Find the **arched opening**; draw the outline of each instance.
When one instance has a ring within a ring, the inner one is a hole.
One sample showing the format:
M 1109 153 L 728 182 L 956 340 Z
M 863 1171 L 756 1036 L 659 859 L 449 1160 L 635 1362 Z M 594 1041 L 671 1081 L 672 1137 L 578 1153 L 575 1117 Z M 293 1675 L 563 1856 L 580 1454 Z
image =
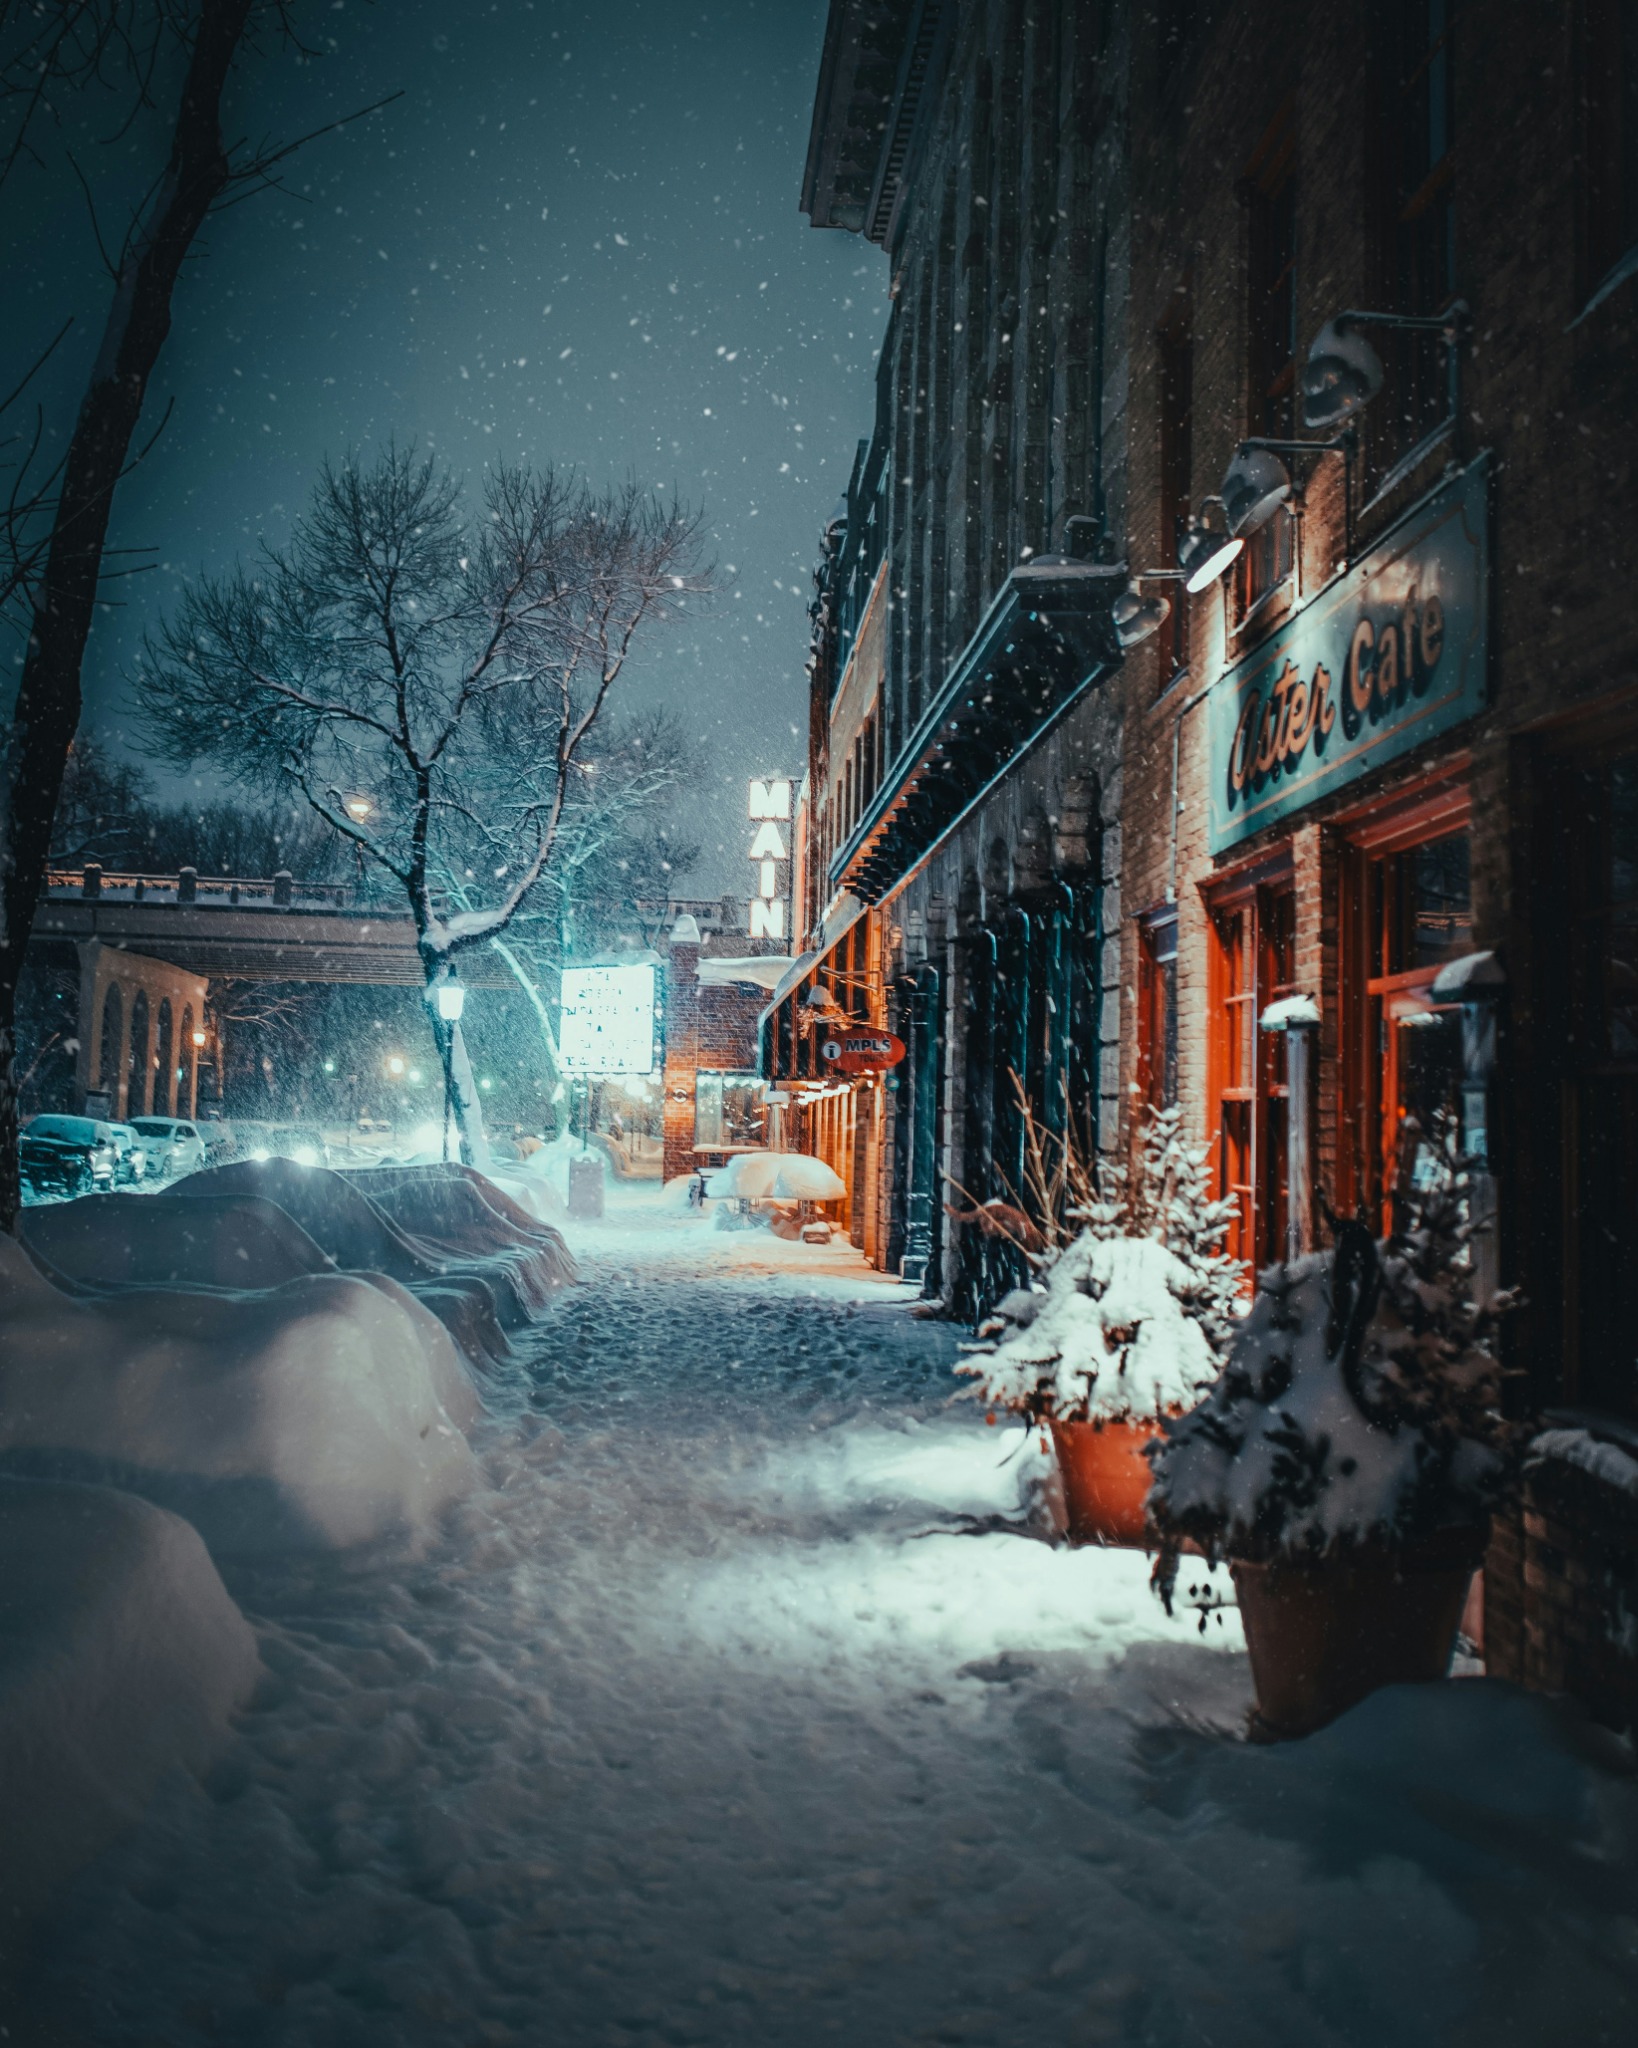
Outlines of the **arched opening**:
M 1046 816 L 1038 808 L 1026 818 L 1019 830 L 1013 852 L 1013 886 L 1020 895 L 1033 895 L 1048 888 L 1053 876 L 1053 835 Z
M 1095 868 L 1099 844 L 1099 784 L 1093 775 L 1076 775 L 1065 784 L 1061 805 L 1055 823 L 1055 864 L 1061 872 L 1076 875 Z
M 159 1005 L 153 1070 L 154 1074 L 154 1097 L 152 1106 L 155 1113 L 167 1115 L 172 1113 L 174 1097 L 174 1078 L 173 1012 L 169 998 L 164 998 Z
M 102 1014 L 96 1085 L 98 1090 L 107 1096 L 110 1113 L 115 1109 L 119 1078 L 119 1065 L 123 1047 L 123 1004 L 118 984 L 110 984 L 106 990 Z
M 139 989 L 132 998 L 126 1097 L 121 1113 L 125 1118 L 148 1113 L 148 1084 L 151 1072 L 149 1062 L 149 1007 L 145 991 Z
M 190 1003 L 183 1007 L 174 1064 L 175 1102 L 174 1114 L 190 1118 L 195 1114 L 195 1092 L 193 1081 L 196 1066 L 197 1052 L 193 1042 L 195 1016 Z

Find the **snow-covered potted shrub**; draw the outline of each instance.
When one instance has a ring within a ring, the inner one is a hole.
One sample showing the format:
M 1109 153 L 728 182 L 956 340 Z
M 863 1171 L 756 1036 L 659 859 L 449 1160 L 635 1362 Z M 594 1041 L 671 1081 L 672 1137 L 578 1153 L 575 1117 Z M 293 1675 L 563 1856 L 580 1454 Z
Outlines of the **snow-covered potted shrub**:
M 1491 1509 L 1514 1481 L 1520 1436 L 1502 1416 L 1494 1327 L 1511 1300 L 1476 1301 L 1465 1169 L 1446 1141 L 1423 1185 L 1406 1197 L 1404 1227 L 1379 1244 L 1361 1222 L 1340 1224 L 1333 1248 L 1266 1270 L 1218 1380 L 1190 1412 L 1168 1423 L 1153 1456 L 1152 1522 L 1162 1538 L 1155 1583 L 1168 1605 L 1183 1544 L 1231 1561 L 1258 1695 L 1253 1733 L 1270 1738 L 1310 1733 L 1384 1683 L 1445 1676 L 1467 1588 L 1483 1553 Z
M 1029 1176 L 1040 1247 L 1021 1247 L 1036 1270 L 1030 1284 L 1005 1296 L 960 1365 L 990 1409 L 1014 1412 L 1049 1431 L 1056 1451 L 1071 1541 L 1142 1545 L 1151 1472 L 1143 1454 L 1167 1417 L 1181 1413 L 1220 1369 L 1237 1318 L 1240 1265 L 1221 1252 L 1233 1206 L 1211 1200 L 1205 1171 L 1206 1149 L 1185 1139 L 1178 1109 L 1156 1112 L 1136 1132 L 1128 1166 L 1059 1171 L 1054 1187 L 1037 1171 Z M 1039 1163 L 1041 1140 L 1030 1125 L 1029 1154 Z

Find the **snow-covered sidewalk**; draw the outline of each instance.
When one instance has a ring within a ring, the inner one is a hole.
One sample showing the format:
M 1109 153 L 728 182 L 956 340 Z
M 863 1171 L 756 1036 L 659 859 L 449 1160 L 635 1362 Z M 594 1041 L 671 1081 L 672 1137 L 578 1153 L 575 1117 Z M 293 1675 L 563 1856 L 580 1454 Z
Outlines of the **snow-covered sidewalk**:
M 1303 2048 L 1620 2041 L 1638 2024 L 1638 1798 L 1593 1737 L 1546 1704 L 1479 1681 L 1383 1694 L 1309 1743 L 1267 1752 L 1237 1740 L 1250 1688 L 1233 1621 L 1167 1620 L 1147 1592 L 1142 1557 L 1062 1550 L 1004 1527 L 1044 1463 L 1022 1432 L 987 1428 L 972 1401 L 950 1403 L 957 1332 L 910 1316 L 909 1297 L 848 1251 L 718 1231 L 647 1192 L 623 1190 L 609 1221 L 568 1231 L 583 1276 L 518 1343 L 530 1377 L 474 1435 L 485 1484 L 458 1503 L 429 1551 L 230 1560 L 223 1576 L 256 1627 L 270 1679 L 206 1786 L 181 1780 L 61 1898 L 20 1996 L 32 2017 L 72 2041 L 326 2048 L 399 2044 L 988 2043 Z

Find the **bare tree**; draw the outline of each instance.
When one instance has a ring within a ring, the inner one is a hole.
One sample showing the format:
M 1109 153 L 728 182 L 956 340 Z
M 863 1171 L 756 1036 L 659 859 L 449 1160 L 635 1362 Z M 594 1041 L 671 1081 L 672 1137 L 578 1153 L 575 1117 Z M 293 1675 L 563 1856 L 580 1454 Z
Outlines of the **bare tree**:
M 501 468 L 486 477 L 481 517 L 467 517 L 459 484 L 432 460 L 394 449 L 369 466 L 326 467 L 285 551 L 267 549 L 254 566 L 197 586 L 146 648 L 136 692 L 157 742 L 177 764 L 209 758 L 247 788 L 292 790 L 397 885 L 411 917 L 429 997 L 453 976 L 459 956 L 506 933 L 563 849 L 581 805 L 597 729 L 638 635 L 708 587 L 695 517 L 633 485 L 599 492 L 567 472 Z M 458 1026 L 439 1034 L 466 1154 L 479 1164 L 486 1155 L 476 1095 Z
M 113 91 L 128 122 L 155 105 L 161 82 L 178 72 L 165 163 L 114 248 L 103 246 L 112 288 L 101 337 L 61 460 L 42 476 L 33 464 L 44 441 L 37 418 L 34 431 L 4 437 L 13 483 L 0 519 L 0 610 L 23 618 L 24 658 L 9 727 L 0 744 L 0 1227 L 10 1227 L 19 1204 L 15 1027 L 17 985 L 44 875 L 64 765 L 79 722 L 83 657 L 98 595 L 108 571 L 108 526 L 117 485 L 143 451 L 132 451 L 150 382 L 170 330 L 172 301 L 183 265 L 213 211 L 271 180 L 276 164 L 300 143 L 261 149 L 225 137 L 222 102 L 236 64 L 262 30 L 279 37 L 291 33 L 289 0 L 0 0 L 0 186 L 34 147 L 42 125 L 57 116 L 59 97 L 87 87 Z M 65 327 L 0 410 L 22 396 Z

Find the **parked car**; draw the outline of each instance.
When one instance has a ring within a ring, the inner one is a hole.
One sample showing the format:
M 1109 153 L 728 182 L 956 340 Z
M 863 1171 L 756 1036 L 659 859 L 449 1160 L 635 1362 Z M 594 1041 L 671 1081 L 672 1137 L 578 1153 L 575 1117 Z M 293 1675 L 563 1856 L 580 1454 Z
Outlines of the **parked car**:
M 114 1183 L 120 1155 L 112 1126 L 106 1122 L 90 1118 L 46 1113 L 32 1118 L 19 1137 L 19 1161 L 21 1177 L 34 1195 L 74 1196 L 110 1189 Z
M 219 1155 L 213 1152 L 211 1164 L 220 1160 L 261 1161 L 276 1157 L 288 1159 L 305 1166 L 325 1165 L 329 1160 L 329 1148 L 321 1130 L 313 1126 L 234 1118 L 230 1126 L 225 1124 L 214 1127 L 225 1134 L 225 1147 Z
M 131 1124 L 115 1122 L 109 1126 L 115 1141 L 117 1156 L 114 1179 L 117 1185 L 133 1185 L 150 1177 L 151 1147 Z
M 194 1171 L 205 1164 L 206 1143 L 198 1125 L 191 1120 L 166 1117 L 143 1117 L 133 1120 L 131 1127 L 141 1140 L 148 1156 L 147 1173 L 149 1178 L 172 1178 Z

